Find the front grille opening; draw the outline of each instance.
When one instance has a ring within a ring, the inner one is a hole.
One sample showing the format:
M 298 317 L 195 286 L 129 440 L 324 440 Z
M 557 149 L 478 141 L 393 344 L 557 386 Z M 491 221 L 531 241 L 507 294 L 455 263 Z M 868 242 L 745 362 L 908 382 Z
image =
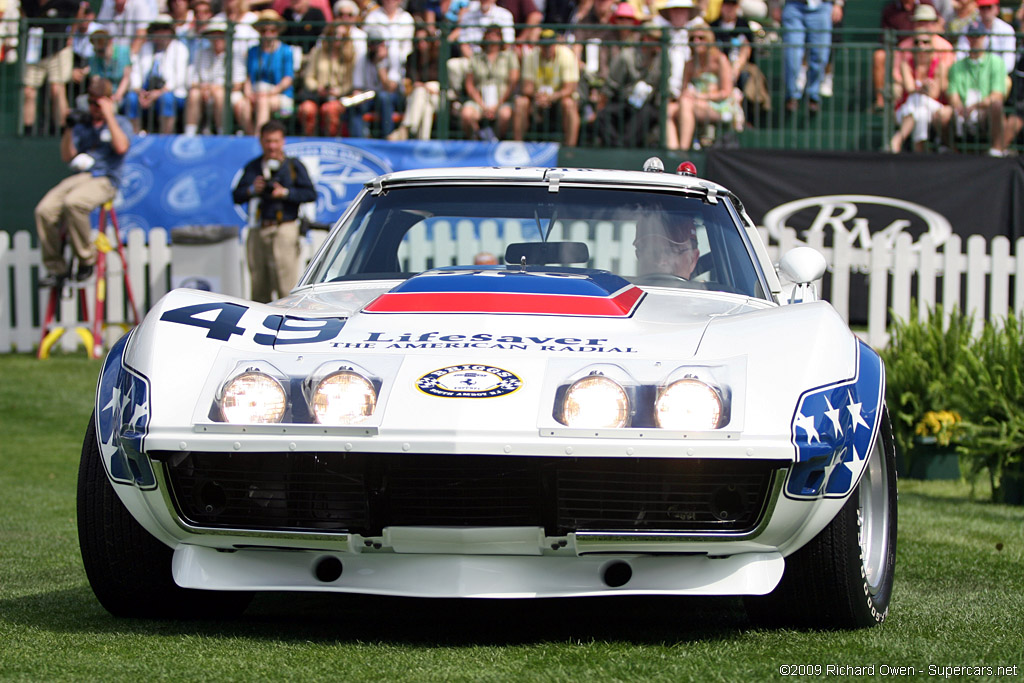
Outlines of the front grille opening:
M 174 504 L 180 517 L 193 526 L 253 530 L 344 532 L 378 536 L 386 526 L 540 526 L 551 536 L 578 531 L 657 531 L 703 533 L 714 532 L 741 533 L 755 529 L 763 514 L 773 475 L 780 465 L 771 461 L 627 458 L 569 458 L 497 456 L 336 453 L 193 453 L 164 458 Z

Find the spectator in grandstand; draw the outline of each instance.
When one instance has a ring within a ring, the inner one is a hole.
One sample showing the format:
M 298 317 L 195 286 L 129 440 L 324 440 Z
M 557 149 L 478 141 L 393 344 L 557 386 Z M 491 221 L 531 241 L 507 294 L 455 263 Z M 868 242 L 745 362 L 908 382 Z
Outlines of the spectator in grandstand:
M 913 15 L 914 34 L 901 40 L 893 60 L 893 94 L 897 109 L 904 101 L 907 93 L 915 90 L 913 82 L 905 83 L 903 64 L 914 66 L 915 59 L 922 50 L 926 50 L 928 59 L 938 58 L 946 74 L 956 59 L 952 45 L 938 33 L 940 22 L 936 9 L 930 5 L 921 4 L 915 8 Z M 944 100 L 946 88 L 944 84 L 941 91 Z M 922 35 L 926 40 L 922 41 Z
M 880 26 L 882 30 L 880 40 L 884 45 L 888 39 L 887 34 L 896 33 L 897 37 L 910 33 L 916 30 L 913 17 L 916 9 L 919 5 L 929 5 L 934 7 L 933 0 L 889 0 L 882 9 Z M 873 57 L 872 76 L 875 96 L 874 105 L 875 110 L 880 111 L 885 108 L 885 82 L 887 54 L 884 47 L 875 50 Z
M 465 139 L 479 139 L 492 140 L 505 138 L 512 120 L 515 93 L 519 82 L 520 66 L 517 56 L 502 40 L 502 26 L 492 25 L 486 28 L 483 37 L 483 51 L 472 55 L 464 83 L 466 98 L 460 111 L 461 126 Z
M 425 22 L 439 27 L 444 32 L 451 32 L 458 24 L 465 11 L 469 6 L 469 0 L 433 0 L 427 3 L 425 10 Z
M 191 12 L 191 20 L 184 35 L 179 35 L 179 39 L 185 44 L 189 51 L 191 66 L 195 66 L 201 49 L 208 46 L 208 41 L 203 34 L 207 24 L 212 18 L 214 13 L 210 0 L 193 0 Z M 244 54 L 240 60 L 236 54 L 236 61 L 244 67 Z M 226 22 L 219 22 L 226 25 Z
M 514 19 L 510 11 L 497 5 L 495 0 L 476 0 L 470 4 L 459 23 L 458 35 L 459 49 L 462 56 L 468 59 L 474 53 L 479 51 L 484 28 L 491 25 L 497 25 L 502 27 L 502 34 L 504 42 L 511 45 L 515 42 Z
M 120 108 L 130 88 L 131 58 L 129 47 L 123 44 L 116 44 L 112 38 L 108 29 L 104 26 L 94 23 L 90 38 L 93 48 L 93 55 L 86 70 L 90 80 L 94 78 L 103 78 L 112 84 L 111 100 Z
M 690 56 L 688 33 L 688 26 L 692 24 L 703 23 L 692 0 L 666 0 L 658 5 L 658 13 L 653 22 L 662 29 L 669 32 L 669 91 L 670 96 L 667 108 L 666 127 L 666 143 L 669 149 L 679 149 L 680 145 L 677 123 L 679 116 L 679 98 L 682 92 L 682 84 L 685 65 Z
M 329 0 L 310 0 L 310 6 L 320 11 L 324 16 L 326 22 L 333 22 L 336 16 L 336 12 L 334 12 Z M 291 0 L 274 0 L 269 8 L 284 16 L 285 11 L 291 6 Z
M 222 125 L 225 105 L 229 102 L 238 118 L 246 74 L 244 66 L 237 59 L 232 62 L 230 95 L 226 96 L 225 85 L 227 74 L 227 25 L 219 21 L 208 21 L 203 30 L 206 45 L 200 50 L 191 71 L 190 88 L 186 106 L 185 135 L 195 135 L 205 115 L 206 121 L 205 132 L 223 133 Z
M 93 49 L 90 37 L 93 30 L 98 25 L 95 21 L 95 14 L 88 3 L 82 3 L 79 7 L 77 19 L 71 28 L 71 37 L 73 57 L 73 63 L 72 80 L 76 83 L 83 83 L 87 75 L 87 69 L 89 61 L 93 54 Z
M 369 132 L 363 115 L 373 112 L 379 122 L 381 137 L 388 137 L 395 129 L 395 114 L 400 110 L 402 99 L 403 63 L 390 54 L 386 33 L 381 25 L 368 25 L 366 29 L 367 37 L 367 51 L 357 63 L 353 80 L 354 94 L 363 95 L 346 110 L 350 137 L 369 137 Z
M 497 5 L 511 12 L 515 24 L 521 27 L 516 38 L 516 45 L 533 44 L 539 39 L 541 29 L 540 24 L 543 18 L 543 14 L 533 0 L 497 0 Z
M 787 112 L 795 113 L 798 109 L 800 101 L 806 97 L 808 112 L 813 115 L 820 111 L 821 101 L 821 88 L 826 66 L 829 60 L 832 36 L 833 2 L 826 0 L 819 2 L 810 2 L 798 0 L 786 0 L 779 13 L 776 9 L 777 19 L 781 23 L 784 48 L 785 107 Z M 803 88 L 798 87 L 802 62 L 807 57 L 807 75 Z M 906 0 L 913 3 L 917 0 Z
M 697 124 L 708 123 L 732 122 L 738 130 L 742 130 L 742 119 L 737 117 L 738 103 L 735 99 L 731 65 L 728 58 L 714 43 L 714 34 L 706 24 L 690 28 L 691 59 L 686 64 L 683 83 L 683 92 L 680 102 L 680 120 L 679 124 L 681 149 L 690 150 Z
M 244 204 L 256 200 L 254 223 L 250 228 L 247 241 L 248 263 L 252 281 L 251 296 L 254 301 L 265 302 L 287 295 L 297 282 L 300 271 L 300 255 L 298 209 L 302 203 L 316 201 L 316 191 L 305 167 L 299 159 L 285 156 L 285 127 L 279 120 L 269 121 L 261 127 L 259 140 L 263 154 L 248 163 L 232 192 L 233 203 Z
M 116 107 L 110 97 L 111 89 L 109 81 L 97 78 L 90 81 L 88 88 L 88 114 L 84 121 L 74 121 L 63 129 L 60 144 L 61 159 L 76 172 L 49 190 L 35 208 L 35 219 L 46 275 L 40 279 L 40 286 L 57 286 L 68 275 L 69 268 L 63 257 L 60 231 L 62 224 L 66 227 L 78 264 L 76 271 L 70 275 L 74 280 L 83 281 L 91 277 L 96 258 L 96 248 L 91 235 L 90 214 L 92 210 L 113 199 L 118 189 L 123 158 L 131 144 L 130 122 L 116 114 Z
M 514 115 L 514 139 L 522 141 L 528 128 L 538 126 L 545 131 L 550 131 L 560 124 L 563 132 L 563 146 L 575 147 L 579 138 L 580 116 L 578 108 L 579 67 L 575 56 L 570 48 L 557 42 L 556 33 L 551 29 L 544 29 L 541 34 L 541 43 L 539 48 L 528 53 L 523 60 L 521 72 L 521 88 L 516 100 Z
M 193 13 L 188 0 L 167 0 L 166 5 L 168 14 L 172 19 L 176 36 L 180 40 L 185 41 L 193 31 Z
M 771 110 L 771 98 L 766 78 L 754 61 L 753 43 L 754 39 L 754 31 L 748 19 L 740 15 L 740 7 L 739 0 L 723 0 L 718 18 L 710 24 L 717 42 L 726 53 L 732 67 L 734 83 L 752 114 Z
M 263 10 L 259 14 L 254 26 L 260 36 L 259 44 L 250 48 L 247 54 L 246 79 L 243 89 L 244 96 L 238 106 L 238 117 L 246 133 L 259 129 L 275 114 L 290 116 L 294 109 L 293 90 L 294 73 L 293 68 L 293 54 L 291 48 L 280 41 L 279 37 L 283 22 L 282 17 L 272 10 Z
M 946 29 L 950 35 L 958 35 L 964 33 L 969 25 L 979 19 L 979 14 L 977 5 L 975 0 L 953 0 L 954 12 L 954 16 L 947 20 Z
M 412 137 L 424 140 L 430 139 L 433 127 L 433 120 L 440 102 L 440 35 L 434 25 L 422 25 L 416 30 L 414 51 L 408 57 L 405 71 L 408 96 L 405 113 L 402 120 L 392 133 L 387 137 L 391 140 L 404 140 Z
M 415 21 L 410 13 L 403 9 L 401 4 L 402 0 L 380 0 L 380 6 L 366 15 L 363 23 L 364 29 L 371 26 L 376 26 L 382 29 L 388 46 L 388 51 L 392 60 L 397 60 L 403 72 L 405 62 L 413 48 Z
M 97 20 L 110 28 L 112 36 L 118 44 L 129 46 L 133 56 L 137 55 L 146 41 L 148 25 L 157 17 L 155 5 L 147 0 L 103 0 L 103 4 L 97 14 Z
M 226 22 L 233 33 L 229 32 L 229 37 L 232 41 L 231 45 L 233 57 L 240 60 L 244 66 L 247 66 L 248 53 L 251 48 L 258 45 L 260 37 L 254 26 L 257 19 L 257 14 L 249 10 L 249 0 L 223 0 L 223 11 L 217 14 L 212 18 Z
M 626 19 L 635 26 L 638 22 L 636 11 L 628 2 L 621 2 L 616 7 L 615 0 L 595 0 L 589 12 L 583 15 L 579 15 L 574 23 L 581 25 L 572 31 L 572 48 L 579 62 L 581 80 L 580 85 L 580 97 L 583 104 L 583 119 L 588 122 L 594 120 L 601 88 L 608 77 L 610 64 L 620 48 L 615 44 L 618 32 L 616 27 L 620 18 Z
M 321 134 L 337 137 L 341 135 L 341 118 L 346 110 L 341 100 L 352 93 L 353 87 L 353 78 L 357 62 L 355 45 L 351 38 L 352 25 L 344 22 L 334 22 L 327 26 L 323 36 L 305 60 L 302 72 L 302 88 L 298 96 L 299 101 L 298 110 L 303 133 L 308 136 L 316 135 L 318 120 Z
M 333 8 L 333 12 L 336 22 L 343 23 L 349 26 L 349 38 L 355 47 L 355 57 L 358 61 L 365 53 L 367 44 L 365 31 L 359 25 L 361 13 L 359 5 L 353 0 L 337 0 Z
M 998 16 L 999 10 L 999 0 L 976 0 L 978 11 L 978 21 L 988 36 L 987 51 L 1003 59 L 1005 73 L 1011 73 L 1017 60 L 1016 53 L 1016 37 L 1013 27 Z M 957 41 L 956 59 L 963 59 L 970 50 L 969 37 L 962 34 Z
M 640 45 L 628 44 L 618 51 L 610 67 L 607 80 L 602 87 L 602 98 L 607 103 L 598 110 L 595 126 L 597 139 L 603 146 L 616 147 L 643 148 L 660 144 L 657 138 L 661 101 L 661 30 L 654 28 L 639 35 L 634 26 L 621 30 L 620 37 L 625 42 L 634 43 L 641 40 Z
M 73 60 L 73 51 L 67 40 L 67 25 L 57 24 L 51 20 L 60 19 L 69 21 L 78 17 L 79 3 L 75 0 L 22 0 L 21 10 L 23 18 L 27 20 L 28 42 L 25 53 L 24 87 L 22 93 L 22 106 L 23 120 L 27 133 L 31 133 L 36 122 L 38 89 L 48 83 L 52 110 L 52 121 L 55 128 L 61 125 L 68 113 L 67 84 L 72 80 Z
M 281 15 L 287 23 L 282 36 L 282 41 L 290 45 L 299 47 L 303 54 L 308 54 L 313 47 L 318 37 L 324 32 L 326 17 L 322 10 L 312 6 L 310 0 L 291 0 L 289 5 Z
M 1020 132 L 1024 126 L 1024 55 L 1021 56 L 1011 75 L 1012 83 L 1010 91 L 1009 103 L 1012 107 L 1012 112 L 1005 118 L 1004 143 L 1004 149 L 1009 150 Z
M 967 135 L 975 136 L 985 132 L 989 135 L 991 144 L 989 151 L 990 156 L 1005 156 L 1004 120 L 1003 107 L 1007 86 L 1007 80 L 1002 59 L 985 48 L 990 37 L 981 23 L 977 22 L 968 26 L 967 35 L 970 49 L 967 56 L 955 62 L 949 71 L 948 98 L 954 114 L 955 134 L 957 138 Z
M 585 10 L 589 10 L 589 3 L 585 3 L 579 0 L 544 0 L 542 9 L 543 15 L 542 24 L 549 25 L 559 25 L 558 32 L 563 32 L 561 25 L 573 24 L 573 20 L 581 6 L 586 4 Z
M 178 113 L 184 109 L 188 93 L 189 57 L 187 47 L 176 39 L 171 18 L 167 15 L 159 15 L 148 27 L 149 40 L 142 46 L 131 73 L 131 89 L 125 97 L 125 115 L 132 120 L 136 133 L 142 128 L 142 114 L 155 112 L 159 119 L 159 132 L 167 134 L 174 132 Z
M 911 139 L 915 151 L 924 151 L 932 129 L 941 131 L 947 126 L 952 115 L 952 108 L 944 104 L 948 87 L 948 67 L 941 53 L 935 52 L 932 34 L 925 32 L 914 35 L 913 52 L 907 55 L 909 59 L 899 58 L 900 78 L 902 97 L 897 103 L 896 114 L 898 129 L 890 141 L 889 151 L 900 154 L 907 139 Z

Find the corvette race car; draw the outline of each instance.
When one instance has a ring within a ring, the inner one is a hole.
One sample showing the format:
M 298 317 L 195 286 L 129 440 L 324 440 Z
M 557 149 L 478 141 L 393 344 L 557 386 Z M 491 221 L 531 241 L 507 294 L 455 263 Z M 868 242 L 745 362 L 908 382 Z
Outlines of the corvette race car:
M 174 289 L 107 356 L 99 378 L 94 415 L 85 437 L 78 488 L 79 541 L 90 585 L 106 610 L 127 617 L 239 614 L 256 591 L 323 591 L 418 597 L 503 598 L 638 595 L 742 595 L 754 621 L 848 629 L 880 623 L 888 613 L 893 583 L 897 514 L 894 448 L 884 403 L 884 369 L 878 354 L 852 334 L 830 304 L 816 299 L 814 283 L 826 271 L 823 256 L 804 246 L 785 254 L 776 268 L 738 197 L 724 187 L 686 173 L 664 173 L 654 161 L 648 171 L 517 168 L 458 168 L 392 173 L 369 182 L 333 228 L 293 293 L 268 305 L 196 290 Z

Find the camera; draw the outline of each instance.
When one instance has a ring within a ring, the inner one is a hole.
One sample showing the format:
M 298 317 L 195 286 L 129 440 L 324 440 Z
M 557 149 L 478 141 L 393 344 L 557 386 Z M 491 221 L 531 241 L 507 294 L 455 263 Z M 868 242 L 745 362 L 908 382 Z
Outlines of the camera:
M 70 128 L 80 124 L 85 125 L 89 125 L 92 119 L 90 114 L 88 112 L 77 109 L 73 109 L 66 115 L 65 125 Z
M 158 75 L 151 75 L 148 81 L 149 90 L 159 90 L 164 88 L 166 84 L 166 80 L 162 77 Z

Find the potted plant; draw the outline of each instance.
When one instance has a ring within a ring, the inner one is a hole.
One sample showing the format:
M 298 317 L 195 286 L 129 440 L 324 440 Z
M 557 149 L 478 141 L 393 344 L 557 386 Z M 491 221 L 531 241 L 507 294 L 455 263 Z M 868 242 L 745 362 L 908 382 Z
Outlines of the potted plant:
M 948 410 L 927 411 L 915 427 L 914 455 L 909 465 L 907 477 L 917 479 L 957 479 L 961 478 L 960 461 L 957 449 L 957 442 L 962 421 L 958 412 Z

